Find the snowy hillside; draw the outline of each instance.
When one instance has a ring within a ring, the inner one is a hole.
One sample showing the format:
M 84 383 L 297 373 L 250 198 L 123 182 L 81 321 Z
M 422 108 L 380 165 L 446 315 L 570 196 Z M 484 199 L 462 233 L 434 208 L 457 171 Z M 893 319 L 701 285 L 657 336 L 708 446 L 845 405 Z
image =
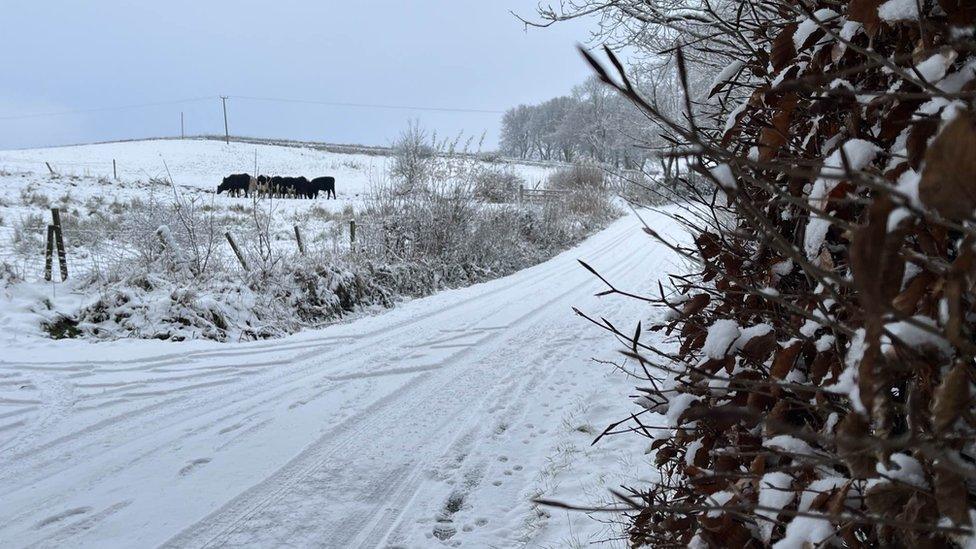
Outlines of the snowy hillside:
M 226 175 L 245 172 L 278 175 L 315 177 L 331 175 L 337 178 L 337 193 L 340 199 L 349 200 L 367 191 L 371 183 L 385 175 L 389 157 L 373 155 L 332 153 L 310 147 L 282 146 L 233 142 L 228 145 L 219 141 L 203 139 L 172 140 L 168 139 L 124 142 L 12 151 L 0 151 L 0 170 L 8 172 L 32 172 L 43 175 L 48 173 L 47 162 L 60 174 L 112 178 L 114 159 L 120 181 L 131 181 L 167 178 L 166 165 L 175 184 L 212 191 Z M 512 167 L 532 186 L 544 181 L 552 169 L 533 164 L 512 163 Z

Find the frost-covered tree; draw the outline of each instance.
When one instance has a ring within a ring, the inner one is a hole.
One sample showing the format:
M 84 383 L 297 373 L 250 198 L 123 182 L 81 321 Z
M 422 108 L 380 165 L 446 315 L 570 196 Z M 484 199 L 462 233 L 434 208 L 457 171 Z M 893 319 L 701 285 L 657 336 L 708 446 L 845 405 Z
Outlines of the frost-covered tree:
M 571 95 L 556 97 L 536 105 L 521 105 L 508 111 L 503 118 L 501 145 L 503 152 L 514 157 L 569 162 L 583 159 L 629 169 L 639 168 L 647 158 L 647 147 L 638 147 L 654 136 L 647 133 L 647 125 L 638 123 L 645 118 L 632 103 L 607 89 L 595 78 L 573 89 Z
M 521 105 L 507 111 L 503 117 L 500 141 L 501 149 L 510 155 L 522 159 L 528 158 L 532 148 L 532 133 L 530 128 L 532 112 L 532 107 L 525 105 Z
M 412 189 L 426 184 L 431 176 L 434 166 L 437 160 L 436 137 L 431 135 L 418 121 L 411 121 L 394 143 L 392 147 L 393 156 L 390 168 L 390 175 L 398 185 L 401 192 L 408 192 Z

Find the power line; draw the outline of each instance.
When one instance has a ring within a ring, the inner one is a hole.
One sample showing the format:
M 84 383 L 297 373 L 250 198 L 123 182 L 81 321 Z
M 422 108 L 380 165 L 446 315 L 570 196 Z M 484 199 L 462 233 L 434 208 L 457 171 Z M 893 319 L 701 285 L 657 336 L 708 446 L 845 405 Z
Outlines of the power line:
M 0 120 L 10 120 L 51 117 L 101 112 L 127 110 L 188 103 L 214 100 L 213 96 L 193 98 L 138 104 L 109 107 L 104 107 L 43 113 L 37 113 L 18 115 L 0 116 Z
M 362 108 L 376 108 L 383 109 L 446 112 L 490 114 L 504 114 L 506 111 L 483 109 L 436 107 L 382 104 L 360 103 L 310 100 L 298 99 L 265 97 L 243 96 L 229 96 L 230 98 L 257 101 L 303 104 L 308 104 L 330 106 Z
M 498 115 L 506 112 L 500 110 L 422 106 L 325 101 L 284 98 L 245 96 L 224 96 L 222 97 L 244 100 L 285 103 L 319 105 L 338 107 L 365 108 L 420 111 L 486 114 Z M 145 103 L 50 112 L 0 116 L 0 121 L 65 116 L 103 112 L 119 111 L 189 103 L 214 100 L 215 96 L 207 96 L 165 101 Z

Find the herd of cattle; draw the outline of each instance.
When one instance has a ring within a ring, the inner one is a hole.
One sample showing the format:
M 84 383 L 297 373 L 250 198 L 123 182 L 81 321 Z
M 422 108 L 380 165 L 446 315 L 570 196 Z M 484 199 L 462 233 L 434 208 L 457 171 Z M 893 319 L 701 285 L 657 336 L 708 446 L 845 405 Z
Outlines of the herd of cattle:
M 297 177 L 266 176 L 262 175 L 255 177 L 249 174 L 235 174 L 224 178 L 222 182 L 217 188 L 216 194 L 226 192 L 231 196 L 239 196 L 263 198 L 303 198 L 312 199 L 317 198 L 320 192 L 324 192 L 327 198 L 336 198 L 335 185 L 335 178 L 330 176 L 320 177 L 310 180 L 303 176 Z

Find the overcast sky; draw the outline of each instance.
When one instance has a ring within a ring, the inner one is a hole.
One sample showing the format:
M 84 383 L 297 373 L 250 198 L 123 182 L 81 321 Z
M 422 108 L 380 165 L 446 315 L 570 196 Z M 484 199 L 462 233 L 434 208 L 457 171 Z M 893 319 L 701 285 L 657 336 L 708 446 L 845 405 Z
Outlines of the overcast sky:
M 508 10 L 531 16 L 535 0 L 279 0 L 274 2 L 243 0 L 171 0 L 160 2 L 47 0 L 29 1 L 0 0 L 4 44 L 0 51 L 0 148 L 16 148 L 179 134 L 180 111 L 185 112 L 187 134 L 223 132 L 219 95 L 227 94 L 231 134 L 386 145 L 412 117 L 443 133 L 488 134 L 488 149 L 496 144 L 500 115 L 489 113 L 455 113 L 343 107 L 247 100 L 240 96 L 500 111 L 520 103 L 541 101 L 566 92 L 590 74 L 573 45 L 587 38 L 587 25 L 579 23 L 526 31 Z M 131 109 L 24 118 L 29 115 L 192 99 L 207 98 L 190 102 Z

